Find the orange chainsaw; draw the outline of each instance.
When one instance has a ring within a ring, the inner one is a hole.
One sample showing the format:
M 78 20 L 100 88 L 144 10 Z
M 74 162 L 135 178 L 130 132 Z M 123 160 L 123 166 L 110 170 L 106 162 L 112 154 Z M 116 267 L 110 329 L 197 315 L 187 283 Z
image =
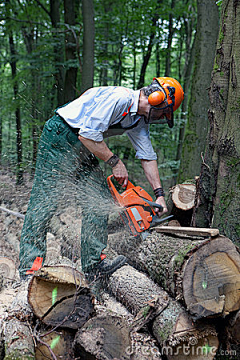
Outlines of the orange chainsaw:
M 141 238 L 146 238 L 147 234 L 148 236 L 147 230 L 173 217 L 173 215 L 171 215 L 162 219 L 161 220 L 153 208 L 159 208 L 160 211 L 164 210 L 162 206 L 154 202 L 152 198 L 144 189 L 139 186 L 134 186 L 129 180 L 127 185 L 126 190 L 120 194 L 117 190 L 112 181 L 114 175 L 110 175 L 107 179 L 107 182 L 111 193 L 116 204 L 123 208 L 123 210 L 120 215 L 125 225 L 127 225 L 134 236 L 146 234 Z

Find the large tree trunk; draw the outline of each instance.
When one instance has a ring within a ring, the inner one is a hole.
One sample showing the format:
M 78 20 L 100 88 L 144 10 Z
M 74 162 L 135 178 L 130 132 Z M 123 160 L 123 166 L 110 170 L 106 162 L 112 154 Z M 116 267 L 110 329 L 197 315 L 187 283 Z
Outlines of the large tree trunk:
M 93 86 L 94 74 L 94 42 L 95 36 L 94 13 L 94 5 L 93 0 L 82 0 L 83 27 L 83 57 L 82 78 L 81 91 L 82 93 Z
M 213 62 L 215 53 L 215 49 L 218 32 L 218 8 L 215 0 L 203 0 L 205 1 L 198 0 L 198 16 L 196 42 L 194 71 L 192 81 L 191 96 L 189 104 L 188 117 L 188 122 L 186 126 L 181 161 L 179 176 L 179 182 L 180 182 L 186 179 L 192 179 L 194 176 L 199 175 L 201 166 L 201 153 L 204 152 L 208 127 L 207 111 L 209 104 L 207 89 L 210 86 L 211 72 L 213 68 Z
M 240 213 L 240 180 L 239 176 L 240 170 L 239 108 L 240 90 L 240 44 L 239 40 L 240 22 L 240 5 L 239 1 L 223 1 L 220 30 L 210 92 L 210 99 L 211 107 L 209 111 L 210 131 L 204 161 L 202 165 L 200 180 L 200 187 L 201 193 L 198 200 L 200 205 L 197 211 L 196 218 L 196 222 L 197 226 L 208 226 L 211 224 L 219 228 L 222 233 L 229 237 L 239 245 L 240 231 L 239 223 Z
M 128 258 L 128 262 L 139 269 L 148 273 L 150 277 L 163 287 L 166 291 L 171 292 L 174 298 L 181 299 L 185 304 L 190 313 L 197 319 L 203 317 L 225 315 L 238 309 L 240 305 L 239 279 L 240 263 L 240 256 L 232 242 L 228 239 L 222 236 L 205 240 L 200 240 L 196 238 L 168 236 L 154 232 L 143 241 L 139 238 L 120 235 L 109 235 L 109 245 L 118 253 L 124 254 Z
M 3 317 L 1 329 L 3 329 L 3 338 L 5 342 L 5 355 L 4 360 L 19 359 L 35 359 L 34 352 L 34 340 L 32 334 L 32 330 L 30 324 L 32 322 L 33 316 L 29 305 L 27 299 L 27 290 L 28 284 L 27 282 L 23 282 L 20 287 L 12 304 L 9 304 L 7 315 Z

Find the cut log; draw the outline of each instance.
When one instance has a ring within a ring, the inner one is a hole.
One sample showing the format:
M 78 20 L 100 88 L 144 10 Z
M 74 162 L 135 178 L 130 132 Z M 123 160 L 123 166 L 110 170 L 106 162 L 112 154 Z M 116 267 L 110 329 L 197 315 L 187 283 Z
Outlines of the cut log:
M 196 186 L 193 184 L 178 184 L 171 190 L 172 196 L 172 200 L 174 204 L 178 209 L 185 210 L 189 210 L 193 208 L 194 206 L 196 190 Z
M 37 346 L 35 350 L 35 360 L 42 360 L 53 359 L 53 354 L 57 360 L 61 360 L 62 359 L 66 360 L 70 360 L 74 359 L 72 348 L 73 343 L 75 334 L 66 330 L 61 330 L 56 332 L 56 331 L 44 333 L 39 336 Z
M 204 322 L 200 322 L 194 323 L 183 307 L 176 301 L 171 299 L 168 294 L 144 274 L 138 271 L 130 266 L 126 265 L 112 274 L 109 280 L 109 291 L 120 301 L 136 315 L 135 319 L 131 326 L 132 330 L 138 330 L 147 324 L 151 324 L 153 333 L 158 342 L 169 359 L 174 358 L 176 353 L 184 355 L 184 348 L 190 348 L 189 359 L 202 359 L 202 356 L 196 356 L 194 347 L 198 344 L 207 344 L 211 347 L 214 347 L 214 352 L 207 358 L 213 359 L 216 353 L 218 346 L 218 340 L 215 327 Z
M 93 302 L 93 296 L 85 279 L 82 273 L 69 266 L 50 266 L 41 268 L 33 277 L 29 285 L 28 296 L 28 300 L 35 315 L 45 324 L 53 326 L 59 326 L 63 328 L 68 328 L 77 329 L 83 325 L 94 313 Z
M 144 328 L 144 331 L 138 332 L 130 332 L 131 342 L 131 346 L 128 348 L 126 350 L 127 355 L 131 355 L 131 360 L 160 360 L 162 359 L 160 351 L 156 340 L 148 330 Z M 112 296 L 106 292 L 102 290 L 100 296 L 100 302 L 95 305 L 97 315 L 104 316 L 108 316 L 107 314 L 113 315 L 120 316 L 124 318 L 131 327 L 134 316 L 133 314 L 129 312 L 123 304 L 119 302 Z
M 170 212 L 174 217 L 176 219 L 180 222 L 181 226 L 190 226 L 192 221 L 192 217 L 194 208 L 196 191 L 196 187 L 195 184 L 178 184 L 170 190 L 170 195 L 168 199 L 168 208 Z
M 16 271 L 16 267 L 14 261 L 6 257 L 0 257 L 0 278 L 2 279 L 1 283 L 4 284 L 9 281 L 13 281 L 15 278 Z M 1 285 L 0 287 L 1 289 Z
M 125 255 L 128 259 L 129 264 L 149 274 L 151 278 L 167 291 L 171 293 L 175 299 L 179 299 L 185 302 L 187 308 L 196 319 L 203 317 L 226 315 L 231 312 L 239 310 L 240 304 L 240 288 L 239 284 L 240 272 L 240 256 L 235 246 L 230 239 L 222 236 L 205 240 L 194 240 L 178 237 L 173 237 L 154 232 L 143 241 L 137 237 L 122 236 L 123 234 L 109 236 L 109 246 L 118 253 Z
M 95 317 L 89 320 L 77 333 L 74 342 L 74 348 L 75 356 L 85 359 L 97 359 L 101 360 L 120 359 L 130 359 L 130 355 L 128 352 L 131 344 L 129 330 L 127 322 L 121 317 L 107 313 L 107 314 Z

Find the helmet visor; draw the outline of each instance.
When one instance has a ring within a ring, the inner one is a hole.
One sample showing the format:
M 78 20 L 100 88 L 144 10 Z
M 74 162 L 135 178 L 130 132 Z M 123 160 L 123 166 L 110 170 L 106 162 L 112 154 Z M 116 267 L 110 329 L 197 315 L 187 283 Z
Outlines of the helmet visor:
M 171 128 L 173 127 L 174 123 L 173 108 L 172 103 L 161 108 L 160 107 L 152 106 L 151 107 L 148 116 L 148 123 L 167 124 Z

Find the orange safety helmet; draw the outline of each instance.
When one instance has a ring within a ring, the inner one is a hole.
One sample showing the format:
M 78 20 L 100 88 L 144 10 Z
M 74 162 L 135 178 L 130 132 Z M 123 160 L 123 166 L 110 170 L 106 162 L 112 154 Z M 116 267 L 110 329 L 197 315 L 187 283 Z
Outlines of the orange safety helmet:
M 159 91 L 155 91 L 149 95 L 148 100 L 149 104 L 155 106 L 160 105 L 163 101 L 167 100 L 167 102 L 169 105 L 173 103 L 174 102 L 173 107 L 173 111 L 177 110 L 178 108 L 181 104 L 184 98 L 184 93 L 182 87 L 178 81 L 176 79 L 168 77 L 161 77 L 157 78 L 153 78 L 153 80 L 157 80 L 161 88 L 165 89 L 165 95 L 160 89 Z M 172 86 L 175 90 L 174 95 L 175 101 L 174 101 L 173 101 L 171 92 L 170 90 Z
M 168 118 L 168 123 L 169 127 L 173 127 L 173 112 L 178 109 L 182 102 L 184 98 L 184 93 L 181 85 L 176 79 L 168 77 L 156 77 L 152 79 L 158 82 L 159 87 L 159 91 L 158 89 L 152 92 L 148 97 L 148 101 L 151 106 L 152 110 L 160 110 L 159 105 L 166 105 L 160 109 L 162 110 L 171 112 L 167 116 L 166 114 L 166 118 Z M 151 116 L 151 113 L 148 115 Z

